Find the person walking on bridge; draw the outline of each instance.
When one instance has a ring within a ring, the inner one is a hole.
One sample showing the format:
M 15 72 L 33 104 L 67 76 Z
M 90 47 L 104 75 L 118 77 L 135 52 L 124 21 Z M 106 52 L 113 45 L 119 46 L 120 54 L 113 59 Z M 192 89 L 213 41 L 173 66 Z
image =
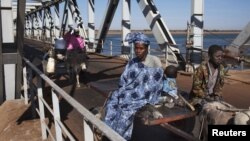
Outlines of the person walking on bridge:
M 86 53 L 85 42 L 84 38 L 80 36 L 78 27 L 73 30 L 73 34 L 71 34 L 72 30 L 71 30 L 64 35 L 64 40 L 66 41 L 67 57 L 67 58 L 68 70 L 73 61 L 76 57 L 77 58 L 75 63 L 80 64 L 82 69 L 86 69 L 86 63 L 85 65 L 86 59 Z

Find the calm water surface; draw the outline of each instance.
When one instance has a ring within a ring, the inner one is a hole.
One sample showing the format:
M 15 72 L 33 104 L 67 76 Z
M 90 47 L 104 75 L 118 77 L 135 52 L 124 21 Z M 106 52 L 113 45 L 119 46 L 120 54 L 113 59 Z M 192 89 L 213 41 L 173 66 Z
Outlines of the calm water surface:
M 210 45 L 215 44 L 221 45 L 222 46 L 226 46 L 230 44 L 237 36 L 237 34 L 211 34 L 207 35 L 204 35 L 204 49 L 207 49 Z M 103 54 L 109 54 L 110 52 L 110 44 L 112 40 L 113 51 L 113 55 L 119 55 L 121 50 L 121 35 L 108 35 L 104 43 Z M 180 50 L 180 52 L 184 54 L 186 52 L 185 45 L 186 39 L 186 35 L 180 34 L 176 35 L 173 35 L 173 37 Z M 159 50 L 160 52 L 160 49 L 153 35 L 148 35 L 149 39 L 151 43 L 151 50 Z
M 208 34 L 204 35 L 204 49 L 208 49 L 209 46 L 213 44 L 215 44 L 223 46 L 223 47 L 226 46 L 230 45 L 235 38 L 236 38 L 238 34 Z M 109 55 L 110 55 L 110 51 L 111 41 L 112 43 L 112 55 L 120 55 L 121 53 L 121 35 L 119 34 L 116 35 L 114 34 L 110 35 L 107 35 L 106 39 L 104 43 L 104 46 L 102 54 Z M 173 37 L 177 45 L 180 50 L 181 54 L 183 54 L 184 58 L 185 58 L 186 49 L 185 45 L 186 39 L 186 35 L 182 34 L 177 34 L 179 35 L 173 35 Z M 157 43 L 153 35 L 148 35 L 150 42 L 150 53 L 156 55 L 163 55 L 163 53 L 157 44 Z M 247 55 L 250 55 L 250 49 L 248 54 L 247 52 Z M 250 68 L 248 65 L 246 69 Z

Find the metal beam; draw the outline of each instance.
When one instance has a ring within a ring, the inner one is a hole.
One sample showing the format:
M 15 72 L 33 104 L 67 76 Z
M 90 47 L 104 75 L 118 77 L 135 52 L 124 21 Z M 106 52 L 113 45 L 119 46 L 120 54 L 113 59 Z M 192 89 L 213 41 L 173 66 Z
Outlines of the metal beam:
M 203 23 L 204 25 L 203 18 L 204 4 L 204 0 L 192 0 L 192 8 L 191 25 L 191 40 L 193 41 L 193 45 L 192 45 L 195 50 L 192 50 L 191 54 L 190 55 L 190 61 L 194 66 L 196 68 L 199 66 L 202 61 L 202 57 L 203 43 Z
M 122 45 L 121 54 L 129 54 L 131 48 L 129 47 L 129 43 L 125 41 L 126 35 L 131 32 L 131 19 L 130 21 L 131 13 L 131 0 L 122 0 L 122 24 L 121 22 L 122 26 Z
M 185 65 L 185 61 L 181 54 L 180 55 L 180 51 L 176 44 L 176 43 L 163 19 L 160 14 L 152 0 L 137 0 L 137 2 L 139 5 L 143 14 L 146 19 L 146 20 L 149 25 L 150 29 L 151 29 L 156 40 L 159 46 L 165 53 L 165 60 L 166 66 L 171 65 L 173 65 L 180 68 L 180 69 L 184 69 Z
M 2 29 L 2 38 L 2 53 L 16 53 L 16 47 L 14 43 L 14 33 L 13 29 L 12 6 L 11 1 L 7 0 L 1 0 L 1 15 L 4 20 L 2 19 L 1 27 Z M 15 63 L 9 64 L 5 64 L 7 63 L 3 62 L 4 82 L 5 91 L 3 92 L 5 100 L 11 100 L 15 99 L 15 95 L 16 91 L 15 87 L 16 77 L 16 65 Z M 4 21 L 4 25 L 3 23 Z
M 69 0 L 68 6 L 71 13 L 72 17 L 74 21 L 77 26 L 78 29 L 79 27 L 80 32 L 80 36 L 85 37 L 83 38 L 87 38 L 87 35 L 84 27 L 83 20 L 80 14 L 80 9 L 79 11 L 78 5 L 76 0 Z
M 27 13 L 28 14 L 32 14 L 39 11 L 44 9 L 45 8 L 51 7 L 52 6 L 58 3 L 64 2 L 66 0 L 53 0 L 55 1 L 50 0 L 52 1 L 48 2 L 45 3 L 41 6 L 37 8 L 37 9 Z
M 42 3 L 40 2 L 29 2 L 25 3 L 26 8 L 28 6 L 42 6 Z M 16 6 L 17 7 L 18 6 L 18 2 L 12 2 L 12 6 Z M 26 1 L 27 0 L 25 0 L 25 1 Z
M 98 42 L 96 50 L 97 53 L 100 53 L 102 50 L 102 43 L 105 39 L 108 31 L 112 22 L 113 18 L 119 3 L 119 0 L 109 0 L 108 6 L 106 10 L 105 16 L 101 24 L 101 26 L 98 32 L 97 36 Z
M 60 16 L 59 12 L 60 12 L 59 4 L 57 4 L 59 3 L 55 4 L 54 9 L 54 27 L 53 31 L 54 29 L 54 34 L 55 36 L 53 37 L 58 37 L 56 38 L 60 37 L 60 31 L 61 27 L 60 22 Z M 52 42 L 54 42 L 54 39 L 52 39 Z
M 60 31 L 60 36 L 63 36 L 65 33 L 66 26 L 68 19 L 68 11 L 67 4 L 68 6 L 68 1 L 65 1 L 64 5 L 63 14 L 61 22 L 61 27 L 62 29 Z
M 88 38 L 89 36 L 88 41 L 89 41 L 88 45 L 88 49 L 92 48 L 90 49 L 96 48 L 94 43 L 95 41 L 95 18 L 94 20 L 95 13 L 94 0 L 88 0 Z
M 4 83 L 3 70 L 3 66 L 2 53 L 3 55 L 2 50 L 2 13 L 1 15 L 2 11 L 1 13 L 2 10 L 0 10 L 0 104 L 2 104 L 4 100 L 4 92 L 5 94 L 4 90 L 4 86 L 3 88 Z
M 26 0 L 18 0 L 17 17 L 17 31 L 16 36 L 17 54 L 17 58 L 16 75 L 16 93 L 15 98 L 20 98 L 21 96 L 22 77 L 22 60 L 23 52 L 24 36 L 24 32 L 25 14 L 25 6 Z
M 235 57 L 240 56 L 244 54 L 246 49 L 250 47 L 250 21 L 242 30 L 234 40 L 227 48 L 230 52 L 230 55 Z

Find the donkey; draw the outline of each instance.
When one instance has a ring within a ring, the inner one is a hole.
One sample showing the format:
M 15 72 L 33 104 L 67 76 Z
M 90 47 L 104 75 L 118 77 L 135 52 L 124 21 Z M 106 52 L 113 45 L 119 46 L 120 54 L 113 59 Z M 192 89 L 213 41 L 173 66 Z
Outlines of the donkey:
M 235 107 L 230 104 L 223 101 L 213 101 L 215 102 L 211 102 L 204 104 L 202 110 L 199 115 L 200 117 L 201 126 L 200 131 L 199 138 L 206 137 L 202 139 L 205 140 L 208 134 L 208 132 L 207 125 L 230 125 L 228 124 L 235 125 L 250 125 L 250 109 L 239 109 Z
M 85 71 L 87 69 L 86 64 L 87 66 L 87 60 L 86 58 L 87 56 L 85 51 L 74 50 L 66 53 L 66 49 L 56 49 L 52 47 L 51 47 L 43 57 L 43 68 L 44 73 L 48 75 L 51 74 L 58 74 L 57 69 L 61 67 L 61 66 L 66 67 L 67 71 L 68 76 L 69 74 L 69 78 L 72 82 L 72 80 L 76 80 L 77 87 L 80 87 L 79 75 L 81 71 Z M 55 61 L 55 62 L 54 66 L 49 66 L 48 63 L 47 64 L 49 58 L 53 58 Z M 51 68 L 54 67 L 53 72 L 48 72 L 48 68 Z M 60 64 L 62 65 L 59 65 Z
M 86 65 L 87 61 L 86 57 L 86 53 L 78 50 L 74 50 L 67 53 L 66 61 L 67 71 L 69 75 L 70 79 L 71 79 L 75 78 L 77 86 L 78 87 L 80 87 L 79 76 L 79 75 L 81 71 L 85 71 L 86 69 Z

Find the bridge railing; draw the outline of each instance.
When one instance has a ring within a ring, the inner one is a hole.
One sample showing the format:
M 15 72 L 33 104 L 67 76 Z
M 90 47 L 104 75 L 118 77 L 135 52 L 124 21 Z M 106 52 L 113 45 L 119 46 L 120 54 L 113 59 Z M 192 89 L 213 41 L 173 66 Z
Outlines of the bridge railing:
M 65 100 L 67 102 L 82 115 L 83 119 L 83 123 L 84 139 L 86 141 L 94 141 L 94 135 L 93 128 L 98 129 L 101 133 L 112 141 L 124 141 L 126 140 L 122 137 L 94 115 L 91 112 L 78 102 L 61 88 L 57 85 L 49 78 L 35 66 L 26 58 L 23 58 L 24 62 L 23 75 L 24 98 L 26 104 L 31 103 L 32 107 L 32 114 L 34 117 L 38 114 L 40 118 L 41 125 L 42 139 L 45 140 L 48 138 L 47 132 L 52 140 L 60 141 L 64 140 L 63 136 L 65 136 L 72 141 L 76 140 L 71 133 L 65 126 L 60 117 L 60 113 L 59 96 L 63 97 Z M 51 88 L 52 103 L 53 109 L 44 98 L 43 89 L 44 82 L 48 84 Z M 54 121 L 48 121 L 54 123 L 55 133 L 55 138 L 50 128 L 47 124 L 45 114 L 45 107 L 49 111 L 52 116 Z M 33 76 L 35 76 L 36 79 L 33 79 Z
M 121 45 L 121 41 L 118 39 L 108 39 L 104 42 L 103 40 L 101 43 L 99 43 L 96 41 L 90 44 L 89 41 L 89 39 L 85 39 L 87 52 L 95 52 L 95 48 L 98 44 L 101 44 L 101 50 L 100 54 L 108 56 L 118 56 L 125 59 L 130 59 L 134 57 L 135 56 L 132 45 L 129 46 L 129 50 L 131 50 L 126 52 L 128 53 L 122 53 Z M 161 60 L 164 66 L 167 66 L 169 62 L 178 62 L 176 55 L 173 50 L 169 47 L 166 48 L 166 50 L 160 50 L 160 48 L 150 47 L 149 48 L 149 54 L 155 55 L 159 57 Z M 38 40 L 45 43 L 50 45 L 52 48 L 53 44 L 53 43 L 47 40 Z M 157 42 L 152 41 L 151 43 L 153 46 L 157 45 Z M 29 39 L 37 40 L 36 38 L 29 37 L 25 37 Z M 177 46 L 179 46 L 178 44 Z M 183 55 L 182 53 L 181 55 Z

